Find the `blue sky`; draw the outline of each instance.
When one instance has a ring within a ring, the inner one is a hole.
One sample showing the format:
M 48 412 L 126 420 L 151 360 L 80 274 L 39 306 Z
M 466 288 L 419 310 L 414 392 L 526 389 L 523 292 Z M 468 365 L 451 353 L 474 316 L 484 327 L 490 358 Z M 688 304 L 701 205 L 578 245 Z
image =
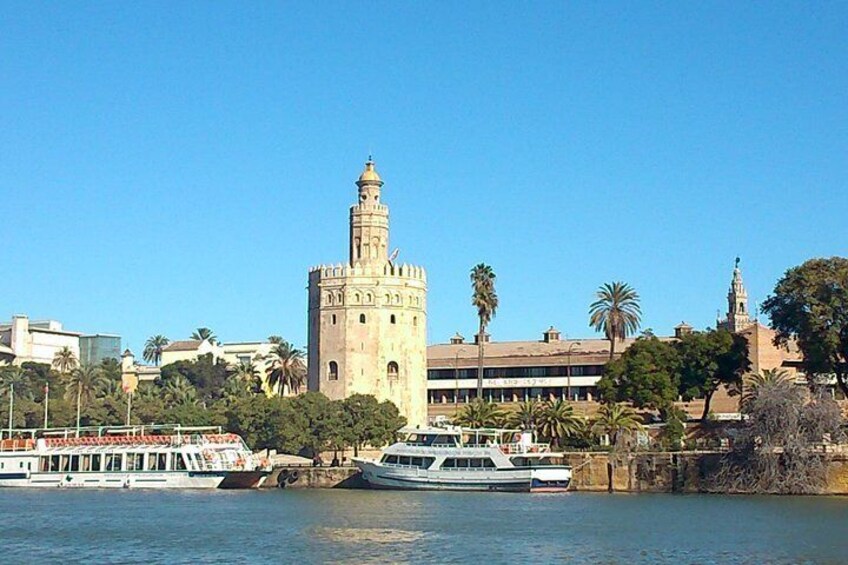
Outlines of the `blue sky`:
M 197 326 L 211 326 L 224 341 L 260 339 L 274 332 L 305 346 L 308 266 L 347 259 L 347 208 L 356 200 L 354 181 L 372 150 L 391 212 L 391 246 L 401 248 L 400 260 L 426 266 L 429 277 L 429 342 L 443 342 L 456 330 L 470 337 L 475 326 L 467 275 L 482 260 L 496 269 L 501 306 L 491 328 L 493 339 L 536 339 L 551 323 L 570 336 L 588 337 L 587 309 L 596 288 L 605 281 L 626 280 L 643 296 L 644 326 L 666 334 L 683 319 L 700 328 L 711 324 L 724 304 L 734 258 L 740 255 L 751 300 L 762 301 L 784 270 L 814 256 L 845 255 L 848 227 L 848 7 L 843 3 L 505 3 L 289 3 L 7 3 L 0 17 L 0 184 L 2 255 L 0 320 L 17 313 L 62 320 L 70 330 L 119 333 L 136 352 L 151 333 L 183 339 Z

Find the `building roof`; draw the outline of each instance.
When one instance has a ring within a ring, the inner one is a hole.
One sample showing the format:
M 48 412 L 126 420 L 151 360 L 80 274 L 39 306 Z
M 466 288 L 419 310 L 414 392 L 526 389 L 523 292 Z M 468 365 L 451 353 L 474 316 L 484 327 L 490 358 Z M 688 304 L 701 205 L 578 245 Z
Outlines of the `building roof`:
M 203 340 L 184 340 L 182 341 L 176 341 L 172 342 L 165 347 L 162 351 L 196 351 L 200 346 L 203 342 Z
M 382 183 L 381 179 L 375 168 L 374 164 L 369 155 L 369 159 L 366 163 L 366 168 L 360 176 L 358 180 L 359 183 L 368 182 L 373 182 Z
M 15 352 L 9 347 L 1 343 L 0 344 L 0 354 L 15 356 Z
M 609 340 L 592 337 L 591 339 L 542 341 L 494 341 L 486 343 L 484 353 L 486 359 L 499 358 L 539 358 L 561 356 L 609 355 Z M 455 359 L 464 360 L 476 360 L 478 353 L 477 345 L 473 343 L 461 344 L 436 344 L 428 346 L 427 355 L 429 360 L 440 359 L 450 360 L 452 364 Z M 617 343 L 616 351 L 622 351 L 631 345 L 636 339 L 631 338 Z

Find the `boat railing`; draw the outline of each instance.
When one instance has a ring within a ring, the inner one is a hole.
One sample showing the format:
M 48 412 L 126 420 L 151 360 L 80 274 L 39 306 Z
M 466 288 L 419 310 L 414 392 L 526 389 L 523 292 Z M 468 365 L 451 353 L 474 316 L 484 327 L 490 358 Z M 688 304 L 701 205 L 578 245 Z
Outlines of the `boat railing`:
M 528 444 L 522 443 L 508 443 L 499 445 L 500 451 L 507 455 L 533 453 L 545 453 L 550 452 L 550 447 L 548 444 L 540 443 L 532 443 Z
M 35 441 L 31 439 L 4 439 L 0 441 L 0 452 L 8 452 L 29 451 L 35 448 Z

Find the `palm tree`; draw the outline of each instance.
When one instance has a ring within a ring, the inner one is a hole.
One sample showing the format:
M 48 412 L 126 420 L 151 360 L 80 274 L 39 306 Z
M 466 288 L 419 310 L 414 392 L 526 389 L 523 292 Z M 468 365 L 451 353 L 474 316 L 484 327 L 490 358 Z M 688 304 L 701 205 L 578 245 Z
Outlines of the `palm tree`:
M 205 327 L 201 327 L 191 334 L 191 339 L 196 340 L 207 340 L 213 344 L 217 342 L 217 338 L 210 328 Z
M 267 339 L 269 343 L 277 345 L 278 344 L 282 343 L 284 340 L 281 336 L 277 335 L 272 335 L 267 337 Z
M 628 406 L 621 404 L 603 404 L 599 410 L 596 416 L 593 428 L 598 432 L 607 435 L 613 448 L 617 445 L 620 433 L 624 432 L 635 431 L 642 427 L 634 410 Z M 614 458 L 612 453 L 610 453 L 607 464 L 608 482 L 608 491 L 613 493 Z
M 286 388 L 294 394 L 298 394 L 305 377 L 304 353 L 293 346 L 288 342 L 282 339 L 281 343 L 275 345 L 265 358 L 268 363 L 266 371 L 268 378 L 268 385 L 272 390 L 276 387 L 280 396 L 282 396 Z
M 641 312 L 638 293 L 624 281 L 603 284 L 596 293 L 597 300 L 590 305 L 589 313 L 590 317 L 589 324 L 597 331 L 603 331 L 606 337 L 610 342 L 610 360 L 614 358 L 616 340 L 623 340 L 637 331 L 641 321 Z
M 743 388 L 740 403 L 740 407 L 744 410 L 757 396 L 762 389 L 766 387 L 777 386 L 788 386 L 792 385 L 792 376 L 787 370 L 780 368 L 774 369 L 766 369 L 759 373 L 746 375 L 743 379 Z
M 31 389 L 31 383 L 24 369 L 16 366 L 4 367 L 0 373 L 0 396 L 6 396 L 13 390 L 16 398 L 25 398 L 32 399 L 34 395 Z
M 172 406 L 192 404 L 196 403 L 196 388 L 182 375 L 175 375 L 166 382 L 162 389 L 162 398 L 168 405 Z
M 455 419 L 457 425 L 474 428 L 481 428 L 496 427 L 501 423 L 502 415 L 500 410 L 495 403 L 486 402 L 478 397 L 470 403 L 463 407 L 463 409 Z
M 97 392 L 102 385 L 103 378 L 101 370 L 97 366 L 87 365 L 83 365 L 73 370 L 72 374 L 67 377 L 66 396 L 67 400 L 76 399 L 76 426 L 78 431 L 80 426 L 82 404 L 88 405 L 97 396 Z
M 481 263 L 472 268 L 470 275 L 472 290 L 472 305 L 476 307 L 479 320 L 478 343 L 478 365 L 477 398 L 482 399 L 483 393 L 483 365 L 486 328 L 496 313 L 498 306 L 498 298 L 495 288 L 495 280 L 496 276 L 491 266 Z
M 65 346 L 55 353 L 52 364 L 53 368 L 57 369 L 62 375 L 66 375 L 79 366 L 78 360 L 75 354 L 68 346 Z
M 541 435 L 551 440 L 559 447 L 561 447 L 563 439 L 577 434 L 580 429 L 581 418 L 575 415 L 573 407 L 562 399 L 558 399 L 552 402 L 547 402 L 542 408 L 539 418 L 539 430 Z
M 143 352 L 143 359 L 148 362 L 151 362 L 158 366 L 161 360 L 162 352 L 165 347 L 171 342 L 165 335 L 158 334 L 149 338 L 146 342 Z
M 523 430 L 536 430 L 542 410 L 542 404 L 533 400 L 520 403 L 516 410 L 511 412 L 506 415 L 506 421 L 509 426 L 519 428 Z

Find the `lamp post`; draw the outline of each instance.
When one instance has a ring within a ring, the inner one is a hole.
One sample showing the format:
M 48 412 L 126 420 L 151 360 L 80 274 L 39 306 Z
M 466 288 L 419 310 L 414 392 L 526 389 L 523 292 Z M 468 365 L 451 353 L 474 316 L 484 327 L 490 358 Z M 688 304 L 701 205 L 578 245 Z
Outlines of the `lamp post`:
M 568 401 L 571 401 L 571 355 L 574 347 L 582 344 L 578 341 L 570 343 L 567 352 L 567 363 L 566 367 L 567 371 L 567 397 Z
M 464 348 L 461 348 L 456 352 L 455 357 L 454 371 L 455 379 L 455 397 L 454 395 L 455 411 L 454 416 L 456 417 L 458 410 L 459 377 L 458 368 L 458 358 L 460 354 L 464 352 Z

